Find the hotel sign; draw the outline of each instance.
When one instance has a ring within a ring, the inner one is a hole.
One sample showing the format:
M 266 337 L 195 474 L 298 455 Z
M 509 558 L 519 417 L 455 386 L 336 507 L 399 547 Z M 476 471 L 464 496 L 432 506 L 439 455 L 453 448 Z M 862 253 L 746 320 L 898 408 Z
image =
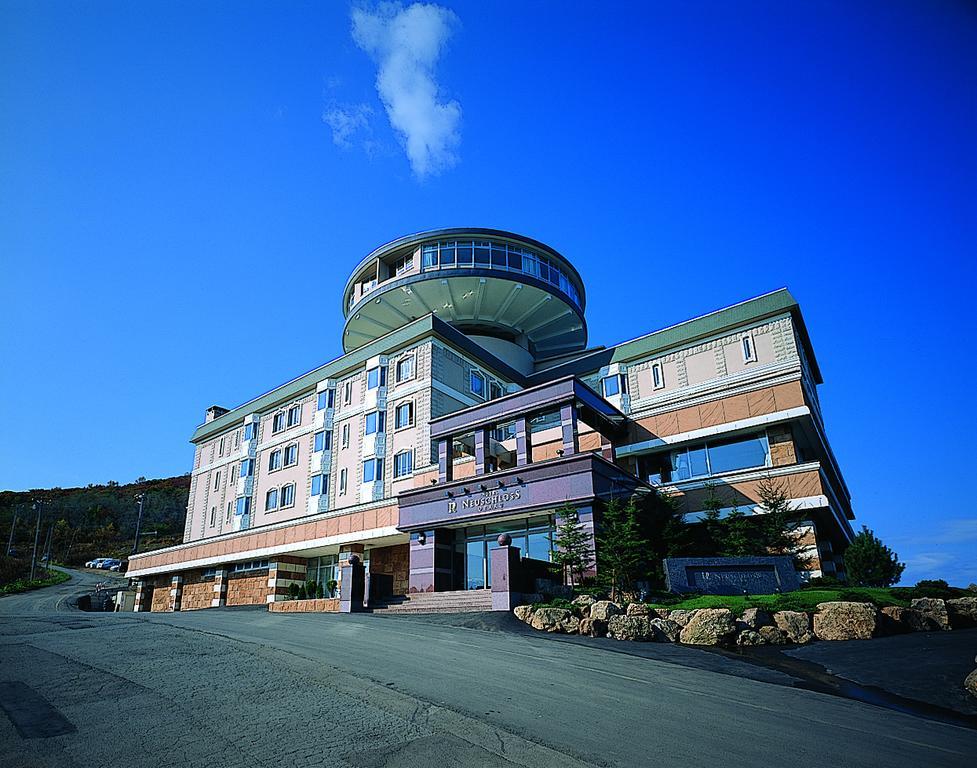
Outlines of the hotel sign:
M 492 489 L 482 492 L 480 496 L 464 498 L 457 500 L 451 500 L 447 502 L 447 514 L 455 514 L 460 511 L 464 513 L 477 513 L 499 511 L 505 509 L 506 504 L 510 502 L 519 501 L 522 497 L 521 489 L 515 488 L 510 490 L 498 489 Z

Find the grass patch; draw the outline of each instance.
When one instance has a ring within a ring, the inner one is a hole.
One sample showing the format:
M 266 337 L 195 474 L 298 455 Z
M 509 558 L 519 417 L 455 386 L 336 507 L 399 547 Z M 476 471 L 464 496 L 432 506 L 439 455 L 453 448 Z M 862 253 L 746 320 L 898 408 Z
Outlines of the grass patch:
M 58 584 L 68 581 L 70 579 L 70 575 L 61 571 L 52 570 L 47 573 L 44 578 L 36 579 L 32 581 L 26 578 L 15 580 L 0 587 L 0 595 L 15 594 Z
M 891 590 L 883 588 L 843 588 L 841 589 L 806 589 L 784 594 L 739 596 L 702 595 L 667 605 L 652 603 L 653 607 L 688 610 L 707 608 L 727 608 L 737 615 L 746 609 L 751 607 L 760 608 L 770 611 L 788 610 L 805 611 L 815 611 L 819 603 L 835 601 L 870 602 L 879 607 L 892 606 L 907 607 L 910 600 L 892 594 Z

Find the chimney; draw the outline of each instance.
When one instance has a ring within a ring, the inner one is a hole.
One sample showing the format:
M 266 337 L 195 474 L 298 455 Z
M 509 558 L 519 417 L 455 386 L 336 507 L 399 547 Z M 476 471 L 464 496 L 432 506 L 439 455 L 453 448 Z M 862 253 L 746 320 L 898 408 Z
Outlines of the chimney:
M 229 412 L 229 410 L 225 408 L 216 405 L 212 405 L 206 410 L 205 423 L 210 422 Z

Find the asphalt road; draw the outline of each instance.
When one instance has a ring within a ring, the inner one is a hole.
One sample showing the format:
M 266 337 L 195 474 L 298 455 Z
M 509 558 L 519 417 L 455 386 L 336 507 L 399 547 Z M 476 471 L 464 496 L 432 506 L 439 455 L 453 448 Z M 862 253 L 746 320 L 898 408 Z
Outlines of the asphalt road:
M 738 663 L 707 652 L 662 645 L 642 644 L 640 656 L 624 652 L 630 644 L 567 642 L 537 634 L 486 631 L 400 616 L 280 615 L 257 610 L 226 609 L 172 614 L 91 614 L 47 611 L 78 588 L 78 583 L 0 601 L 0 702 L 9 717 L 0 716 L 0 754 L 5 768 L 47 766 L 315 766 L 586 766 L 753 766 L 759 764 L 855 766 L 970 766 L 977 751 L 977 731 L 741 675 Z

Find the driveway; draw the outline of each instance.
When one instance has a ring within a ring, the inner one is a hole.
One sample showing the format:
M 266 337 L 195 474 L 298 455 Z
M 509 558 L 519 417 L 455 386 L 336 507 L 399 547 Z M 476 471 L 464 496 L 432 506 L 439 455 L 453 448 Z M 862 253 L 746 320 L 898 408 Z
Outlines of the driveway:
M 845 766 L 970 766 L 977 751 L 977 731 L 793 687 L 767 670 L 745 678 L 739 662 L 696 649 L 644 646 L 639 656 L 606 645 L 559 641 L 539 634 L 486 631 L 473 616 L 472 627 L 400 616 L 271 614 L 259 609 L 223 609 L 171 614 L 94 614 L 35 611 L 27 604 L 18 616 L 0 599 L 0 704 L 15 716 L 0 719 L 0 750 L 6 766 L 71 766 L 75 765 L 180 766 L 450 766 L 750 766 L 766 763 Z M 32 737 L 32 722 L 60 723 L 62 732 Z

